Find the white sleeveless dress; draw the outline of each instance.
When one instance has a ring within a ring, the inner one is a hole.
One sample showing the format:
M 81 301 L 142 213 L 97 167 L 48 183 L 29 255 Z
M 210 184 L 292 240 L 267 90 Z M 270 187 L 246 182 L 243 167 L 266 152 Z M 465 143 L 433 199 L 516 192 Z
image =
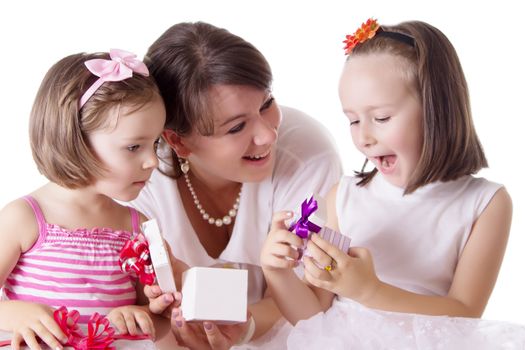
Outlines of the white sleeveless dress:
M 423 187 L 411 194 L 403 196 L 403 189 L 392 186 L 379 173 L 366 187 L 356 187 L 357 178 L 343 176 L 338 189 L 336 203 L 340 229 L 342 233 L 351 237 L 353 246 L 366 247 L 371 251 L 378 277 L 385 282 L 416 293 L 428 295 L 446 295 L 451 284 L 456 264 L 467 241 L 473 224 L 483 211 L 501 185 L 490 182 L 482 178 L 466 176 L 452 182 L 438 182 Z M 423 315 L 380 311 L 365 307 L 347 298 L 337 297 L 328 312 L 318 314 L 307 320 L 301 321 L 291 331 L 287 340 L 287 349 L 499 349 L 525 349 L 525 326 L 503 322 L 468 318 Z

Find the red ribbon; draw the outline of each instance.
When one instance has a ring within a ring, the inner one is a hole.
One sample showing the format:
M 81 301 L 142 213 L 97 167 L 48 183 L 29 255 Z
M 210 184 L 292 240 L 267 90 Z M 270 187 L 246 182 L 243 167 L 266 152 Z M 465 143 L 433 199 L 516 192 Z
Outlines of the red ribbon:
M 63 332 L 67 337 L 67 341 L 64 345 L 72 347 L 75 350 L 115 350 L 115 347 L 111 346 L 114 341 L 119 339 L 132 340 L 139 340 L 150 339 L 150 335 L 133 335 L 125 334 L 116 336 L 114 328 L 110 326 L 109 322 L 105 317 L 95 313 L 91 316 L 88 322 L 88 332 L 86 336 L 77 324 L 79 317 L 79 312 L 76 310 L 68 311 L 65 306 L 61 306 L 60 308 L 54 311 L 53 315 L 55 320 Z M 8 340 L 6 341 L 0 341 L 0 347 L 9 346 L 12 342 Z
M 68 311 L 66 307 L 62 306 L 53 312 L 55 320 L 62 330 L 68 339 L 66 345 L 71 346 L 76 350 L 114 350 L 115 348 L 110 346 L 114 340 L 114 329 L 109 325 L 109 321 L 104 317 L 95 312 L 88 321 L 88 334 L 84 335 L 77 324 L 79 314 L 77 310 Z
M 129 273 L 133 273 L 137 275 L 141 283 L 147 285 L 152 285 L 155 280 L 155 275 L 150 256 L 149 246 L 145 238 L 142 234 L 138 234 L 136 238 L 126 242 L 120 253 L 120 262 L 122 271 Z

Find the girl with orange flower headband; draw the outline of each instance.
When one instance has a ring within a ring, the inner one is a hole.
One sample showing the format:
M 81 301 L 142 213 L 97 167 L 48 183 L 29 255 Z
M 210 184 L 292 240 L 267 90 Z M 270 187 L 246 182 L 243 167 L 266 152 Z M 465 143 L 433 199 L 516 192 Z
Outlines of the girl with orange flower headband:
M 351 249 L 342 251 L 313 233 L 306 246 L 311 257 L 304 257 L 304 284 L 292 269 L 300 255 L 294 247 L 301 247 L 301 239 L 287 230 L 285 219 L 290 217 L 289 211 L 275 214 L 272 227 L 261 254 L 263 270 L 273 297 L 285 317 L 296 326 L 288 338 L 288 349 L 364 349 L 403 348 L 492 349 L 496 348 L 521 349 L 525 346 L 525 326 L 480 320 L 496 281 L 508 240 L 512 213 L 511 197 L 502 185 L 473 175 L 488 164 L 473 125 L 465 76 L 453 46 L 442 32 L 427 23 L 414 21 L 392 26 L 380 26 L 371 18 L 345 40 L 345 51 L 348 56 L 340 79 L 339 92 L 343 111 L 348 120 L 354 145 L 366 158 L 363 168 L 356 176 L 344 176 L 327 197 L 328 219 L 327 226 L 351 238 Z M 372 170 L 364 168 L 370 161 Z

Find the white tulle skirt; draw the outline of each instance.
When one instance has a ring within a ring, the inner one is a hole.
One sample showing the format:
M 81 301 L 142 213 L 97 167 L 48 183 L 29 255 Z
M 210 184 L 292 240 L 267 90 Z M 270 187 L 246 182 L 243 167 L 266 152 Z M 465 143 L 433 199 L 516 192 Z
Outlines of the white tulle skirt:
M 431 349 L 456 350 L 473 349 L 477 350 L 512 349 L 525 349 L 525 326 L 506 322 L 468 318 L 424 315 L 388 312 L 370 309 L 348 299 L 337 299 L 327 312 L 318 314 L 307 320 L 300 321 L 293 329 L 289 323 L 280 322 L 267 335 L 246 349 L 282 349 L 299 350 L 318 349 L 322 350 L 349 349 L 377 350 L 388 349 L 402 350 L 407 349 Z

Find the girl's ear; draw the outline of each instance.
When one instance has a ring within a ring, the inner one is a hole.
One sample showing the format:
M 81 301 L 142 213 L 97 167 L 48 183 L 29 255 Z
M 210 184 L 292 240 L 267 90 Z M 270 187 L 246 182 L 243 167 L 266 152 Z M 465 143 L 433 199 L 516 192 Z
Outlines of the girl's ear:
M 180 136 L 174 131 L 170 129 L 165 129 L 162 133 L 162 137 L 177 154 L 181 158 L 187 158 L 191 152 L 186 146 L 184 142 L 182 137 Z

